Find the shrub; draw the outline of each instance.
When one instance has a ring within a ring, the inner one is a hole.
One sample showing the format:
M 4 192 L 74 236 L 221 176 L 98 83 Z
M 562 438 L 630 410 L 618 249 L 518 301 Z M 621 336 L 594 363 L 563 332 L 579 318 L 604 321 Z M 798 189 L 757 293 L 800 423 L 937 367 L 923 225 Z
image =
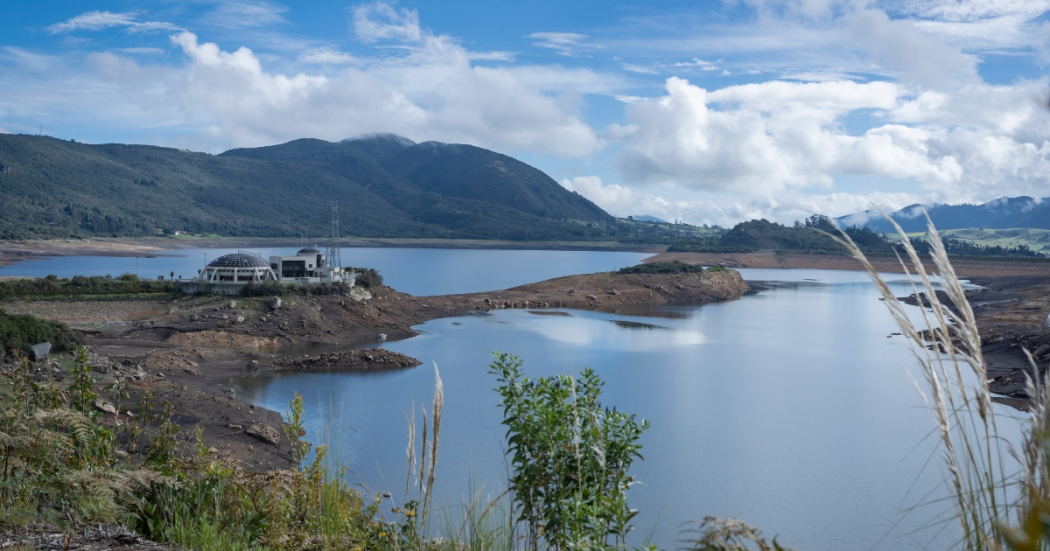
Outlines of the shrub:
M 512 471 L 511 486 L 519 521 L 526 524 L 529 548 L 538 549 L 540 537 L 553 549 L 606 548 L 611 537 L 614 544 L 623 545 L 636 511 L 628 508 L 626 492 L 634 481 L 627 473 L 635 457 L 641 459 L 639 437 L 650 427 L 646 420 L 638 422 L 634 416 L 603 407 L 599 400 L 603 383 L 591 369 L 583 369 L 578 379 L 567 374 L 531 381 L 520 374 L 521 361 L 513 355 L 495 354 L 496 359 L 490 367 L 500 385 L 496 390 L 501 395 Z
M 65 324 L 58 322 L 45 320 L 29 315 L 18 315 L 8 314 L 0 308 L 0 344 L 8 351 L 14 353 L 27 353 L 30 347 L 36 344 L 44 342 L 51 342 L 55 352 L 69 350 L 82 343 L 82 334 L 71 329 Z
M 622 274 L 662 274 L 685 273 L 697 273 L 705 271 L 701 265 L 688 264 L 676 260 L 669 262 L 665 262 L 645 263 L 620 269 L 617 273 Z
M 370 268 L 349 268 L 357 272 L 356 282 L 355 285 L 365 288 L 380 287 L 383 283 L 383 279 L 377 270 Z

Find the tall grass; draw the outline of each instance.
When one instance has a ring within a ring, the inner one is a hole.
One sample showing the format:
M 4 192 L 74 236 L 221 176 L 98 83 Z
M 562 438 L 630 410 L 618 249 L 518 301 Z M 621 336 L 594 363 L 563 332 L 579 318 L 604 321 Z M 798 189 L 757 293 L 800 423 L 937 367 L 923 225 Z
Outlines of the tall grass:
M 1012 521 L 1020 520 L 1024 505 L 1017 498 L 1017 485 L 1030 479 L 1032 488 L 1048 489 L 1045 451 L 1029 445 L 1024 446 L 1029 463 L 1021 474 L 1007 472 L 1006 466 L 1011 456 L 1009 446 L 1000 436 L 988 383 L 987 370 L 975 317 L 934 225 L 927 217 L 931 241 L 930 257 L 939 275 L 946 302 L 942 300 L 931 274 L 900 227 L 887 217 L 901 235 L 905 257 L 898 257 L 916 296 L 929 302 L 919 309 L 921 319 L 912 320 L 892 290 L 855 243 L 843 232 L 836 238 L 864 267 L 878 288 L 891 315 L 905 337 L 919 366 L 923 385 L 913 380 L 916 388 L 931 411 L 939 440 L 939 453 L 961 537 L 960 546 L 968 550 L 1002 549 L 1005 542 L 1003 529 Z M 1046 405 L 1038 405 L 1032 412 L 1040 411 L 1041 428 L 1047 427 Z M 930 329 L 921 331 L 918 322 Z M 1048 395 L 1044 392 L 1041 398 L 1044 404 Z

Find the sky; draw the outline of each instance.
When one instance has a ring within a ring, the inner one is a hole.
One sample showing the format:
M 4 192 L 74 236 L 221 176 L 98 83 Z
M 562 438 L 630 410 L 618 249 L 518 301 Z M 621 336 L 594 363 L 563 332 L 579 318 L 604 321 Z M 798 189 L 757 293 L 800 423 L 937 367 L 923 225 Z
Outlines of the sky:
M 333 141 L 376 133 L 394 133 L 414 140 L 472 144 L 508 154 L 529 163 L 618 216 L 649 214 L 670 221 L 727 225 L 756 217 L 787 223 L 814 214 L 839 216 L 875 207 L 894 209 L 917 203 L 977 203 L 1005 196 L 1050 197 L 1050 83 L 1045 75 L 1050 57 L 1050 0 L 901 0 L 549 1 L 282 2 L 267 0 L 4 1 L 0 16 L 0 132 L 47 135 L 89 143 L 142 143 L 216 153 L 232 148 L 271 145 L 306 137 Z

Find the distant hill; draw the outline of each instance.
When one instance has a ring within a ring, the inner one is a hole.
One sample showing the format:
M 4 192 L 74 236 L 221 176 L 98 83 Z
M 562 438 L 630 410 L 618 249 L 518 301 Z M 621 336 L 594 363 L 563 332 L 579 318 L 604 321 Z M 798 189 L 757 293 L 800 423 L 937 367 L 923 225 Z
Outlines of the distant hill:
M 820 216 L 812 216 L 803 223 L 797 223 L 793 226 L 786 226 L 763 219 L 743 222 L 735 226 L 719 238 L 699 239 L 686 239 L 675 241 L 667 251 L 671 252 L 744 252 L 767 249 L 827 252 L 845 252 L 845 248 L 834 240 L 830 235 L 836 235 L 837 231 L 828 218 Z M 885 238 L 867 228 L 850 228 L 845 231 L 865 252 L 892 252 L 892 246 Z
M 937 204 L 925 205 L 911 205 L 889 215 L 907 232 L 922 232 L 927 230 L 926 219 L 922 212 L 923 207 L 927 210 L 931 219 L 939 230 L 974 228 L 1002 229 L 1009 228 L 1025 228 L 1050 229 L 1050 200 L 1027 197 L 1004 198 L 977 205 L 968 204 L 956 205 Z M 878 211 L 871 210 L 845 216 L 835 219 L 841 227 L 854 225 L 868 227 L 875 231 L 885 233 L 895 233 L 893 227 Z
M 629 218 L 639 221 L 655 222 L 662 223 L 667 223 L 667 221 L 651 215 L 636 215 Z
M 336 143 L 306 139 L 270 147 L 232 150 L 217 156 L 161 147 L 116 144 L 88 145 L 48 137 L 0 134 L 0 239 L 154 235 L 177 230 L 235 236 L 327 236 L 330 201 L 340 204 L 342 234 L 367 237 L 432 237 L 523 239 L 608 239 L 617 232 L 614 219 L 587 199 L 568 191 L 540 171 L 513 158 L 472 146 L 413 142 L 397 136 L 379 135 Z

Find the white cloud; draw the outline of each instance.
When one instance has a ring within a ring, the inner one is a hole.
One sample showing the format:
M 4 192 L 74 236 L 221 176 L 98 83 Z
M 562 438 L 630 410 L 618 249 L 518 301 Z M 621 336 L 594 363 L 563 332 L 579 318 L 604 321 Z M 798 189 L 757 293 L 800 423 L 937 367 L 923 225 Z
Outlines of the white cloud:
M 137 13 L 133 12 L 121 13 L 114 13 L 106 11 L 92 11 L 74 17 L 64 22 L 53 24 L 47 28 L 52 34 L 67 33 L 79 30 L 89 30 L 94 31 L 117 27 L 126 27 L 129 32 L 140 32 L 178 30 L 178 27 L 170 23 L 149 21 L 143 22 L 136 21 Z
M 370 132 L 393 132 L 418 140 L 435 140 L 473 144 L 506 152 L 525 151 L 567 156 L 584 156 L 601 149 L 603 141 L 575 112 L 578 94 L 610 88 L 610 80 L 588 70 L 533 66 L 506 69 L 471 65 L 469 52 L 447 38 L 423 33 L 418 43 L 399 56 L 365 60 L 359 65 L 340 65 L 337 71 L 283 73 L 270 71 L 253 51 L 244 47 L 228 52 L 185 31 L 172 36 L 172 42 L 185 56 L 186 62 L 175 66 L 142 65 L 130 57 L 111 52 L 93 54 L 86 65 L 65 75 L 85 91 L 78 101 L 91 105 L 92 98 L 105 97 L 106 101 L 90 109 L 79 108 L 80 115 L 120 121 L 134 127 L 178 128 L 182 146 L 195 144 L 205 149 L 265 145 L 306 137 L 335 140 Z M 52 110 L 51 95 L 39 95 L 24 83 L 19 87 L 26 95 L 6 98 L 20 109 Z M 305 52 L 305 61 L 348 61 L 335 49 Z
M 689 62 L 679 62 L 674 64 L 673 67 L 688 68 L 698 68 L 704 71 L 716 71 L 720 67 L 713 63 L 696 58 L 693 58 L 693 60 Z
M 528 38 L 533 39 L 536 46 L 544 48 L 552 49 L 563 55 L 570 56 L 577 55 L 580 49 L 584 46 L 583 41 L 589 37 L 583 34 L 566 32 L 536 32 L 528 35 Z
M 916 94 L 898 84 L 886 82 L 857 83 L 851 82 L 796 83 L 775 81 L 727 87 L 710 92 L 676 77 L 666 82 L 667 96 L 644 99 L 626 108 L 631 131 L 618 163 L 628 181 L 683 185 L 698 190 L 754 194 L 783 199 L 807 188 L 837 189 L 842 177 L 857 177 L 889 185 L 918 185 L 913 195 L 951 202 L 988 200 L 1003 195 L 1045 195 L 1050 173 L 1050 113 L 1030 99 L 1046 82 L 1030 82 L 1012 86 L 968 85 L 952 94 L 925 90 Z M 856 136 L 843 129 L 843 118 L 858 111 L 871 114 L 874 125 Z M 877 112 L 883 115 L 885 122 L 878 122 Z
M 483 61 L 500 61 L 509 62 L 515 60 L 515 55 L 513 52 L 501 51 L 494 51 L 476 52 L 472 51 L 468 53 L 468 58 L 472 60 Z
M 408 42 L 419 42 L 423 38 L 417 10 L 399 9 L 388 3 L 382 1 L 358 6 L 353 9 L 353 25 L 354 31 L 358 38 L 367 42 L 373 42 L 381 40 L 396 40 Z
M 254 2 L 225 0 L 217 4 L 217 7 L 205 16 L 204 21 L 213 26 L 231 29 L 260 27 L 287 22 L 282 14 L 289 10 L 285 7 L 266 1 L 260 1 Z
M 318 65 L 343 65 L 360 64 L 361 60 L 357 59 L 353 55 L 343 52 L 332 46 L 323 46 L 325 47 L 314 48 L 300 54 L 298 60 L 303 63 Z

